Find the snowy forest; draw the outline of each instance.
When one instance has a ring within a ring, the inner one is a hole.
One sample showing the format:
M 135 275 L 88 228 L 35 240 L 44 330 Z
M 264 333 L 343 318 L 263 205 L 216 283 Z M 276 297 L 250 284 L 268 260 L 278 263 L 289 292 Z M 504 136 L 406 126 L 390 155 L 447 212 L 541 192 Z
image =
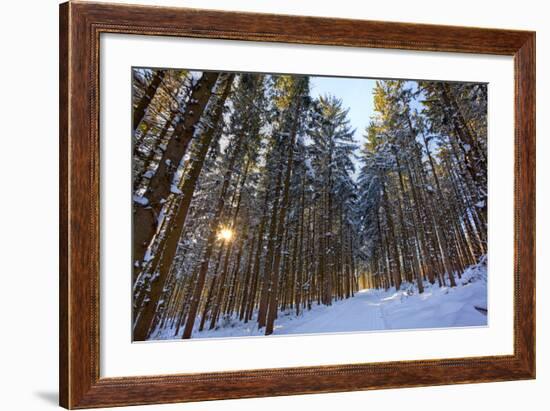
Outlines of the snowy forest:
M 344 79 L 369 91 L 352 101 L 338 87 L 338 79 L 312 76 L 136 68 L 132 70 L 133 298 L 133 341 L 194 338 L 487 325 L 487 84 L 432 81 Z

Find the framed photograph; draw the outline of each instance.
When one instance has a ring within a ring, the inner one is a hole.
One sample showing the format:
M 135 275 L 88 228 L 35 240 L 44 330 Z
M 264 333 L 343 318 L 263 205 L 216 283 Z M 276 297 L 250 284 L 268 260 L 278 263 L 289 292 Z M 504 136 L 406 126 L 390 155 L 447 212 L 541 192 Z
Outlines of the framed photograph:
M 527 379 L 535 378 L 535 32 L 137 6 L 70 2 L 60 5 L 60 404 L 68 409 Z

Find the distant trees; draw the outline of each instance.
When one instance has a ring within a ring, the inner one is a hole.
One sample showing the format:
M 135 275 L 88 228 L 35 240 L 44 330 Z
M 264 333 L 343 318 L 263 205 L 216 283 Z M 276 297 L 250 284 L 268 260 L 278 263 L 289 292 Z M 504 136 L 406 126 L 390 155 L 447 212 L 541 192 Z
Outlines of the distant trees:
M 486 252 L 486 126 L 484 113 L 486 102 L 483 85 L 446 85 L 444 90 L 438 83 L 390 81 L 379 81 L 375 93 L 376 114 L 366 132 L 367 143 L 359 150 L 342 101 L 335 96 L 312 98 L 308 76 L 271 75 L 136 69 L 134 73 L 134 233 L 133 334 L 135 340 L 147 340 L 163 329 L 189 339 L 195 332 L 223 326 L 229 318 L 255 322 L 267 335 L 272 334 L 281 311 L 291 311 L 298 315 L 316 304 L 331 305 L 334 300 L 352 297 L 361 283 L 369 287 L 400 287 L 403 282 L 415 282 L 421 292 L 424 280 L 453 284 L 462 269 Z

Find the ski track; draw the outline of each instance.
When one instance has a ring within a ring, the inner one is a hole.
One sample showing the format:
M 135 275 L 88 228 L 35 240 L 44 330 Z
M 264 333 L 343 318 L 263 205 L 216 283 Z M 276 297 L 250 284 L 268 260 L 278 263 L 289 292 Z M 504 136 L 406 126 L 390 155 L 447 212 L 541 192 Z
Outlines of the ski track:
M 373 330 L 381 330 L 386 328 L 382 316 L 382 312 L 376 297 L 370 291 L 360 291 L 352 298 L 347 299 L 334 302 L 332 306 L 323 307 L 317 315 L 307 315 L 310 314 L 316 314 L 307 312 L 302 316 L 278 326 L 276 322 L 274 334 L 300 334 L 311 333 L 311 329 L 317 332 L 343 332 Z

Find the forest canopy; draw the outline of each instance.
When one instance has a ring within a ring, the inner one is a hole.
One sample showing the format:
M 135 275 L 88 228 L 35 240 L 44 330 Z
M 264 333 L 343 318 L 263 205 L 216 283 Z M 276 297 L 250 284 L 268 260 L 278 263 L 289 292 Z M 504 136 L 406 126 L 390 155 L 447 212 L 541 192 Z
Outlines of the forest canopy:
M 346 79 L 358 85 L 370 82 L 362 98 L 371 110 L 348 106 L 347 92 L 318 92 L 326 83 L 321 77 L 138 68 L 132 71 L 133 103 L 132 125 L 133 153 L 133 339 L 137 341 L 161 338 L 185 338 L 235 322 L 252 325 L 264 335 L 271 335 L 281 314 L 298 316 L 317 305 L 330 307 L 334 302 L 352 298 L 359 290 L 409 290 L 421 295 L 427 287 L 456 287 L 466 269 L 483 261 L 487 251 L 487 84 L 429 81 Z

